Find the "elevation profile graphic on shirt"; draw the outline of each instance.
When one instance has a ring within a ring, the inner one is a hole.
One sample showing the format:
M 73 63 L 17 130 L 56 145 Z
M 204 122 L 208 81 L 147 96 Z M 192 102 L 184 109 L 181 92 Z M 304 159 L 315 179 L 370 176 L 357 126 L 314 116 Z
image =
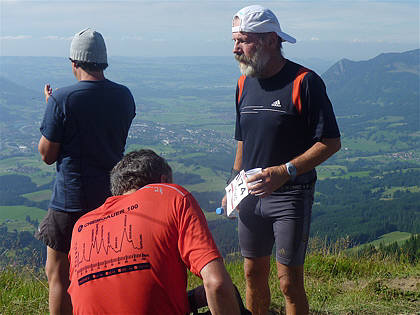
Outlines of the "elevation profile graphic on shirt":
M 147 185 L 129 194 L 109 197 L 101 207 L 89 212 L 80 218 L 74 227 L 69 255 L 70 269 L 70 285 L 68 291 L 72 300 L 74 314 L 186 314 L 189 310 L 188 300 L 186 295 L 188 275 L 187 270 L 198 276 L 203 268 L 210 262 L 222 257 L 208 228 L 204 214 L 195 198 L 185 189 L 177 184 L 167 183 L 156 183 Z M 100 299 L 100 303 L 91 302 Z
M 124 273 L 143 270 L 152 268 L 147 258 L 150 256 L 143 251 L 143 236 L 141 231 L 136 231 L 135 227 L 129 221 L 128 212 L 139 210 L 139 205 L 135 203 L 105 216 L 79 224 L 76 233 L 81 233 L 84 235 L 78 235 L 77 240 L 72 249 L 74 256 L 74 263 L 79 285 L 97 279 Z

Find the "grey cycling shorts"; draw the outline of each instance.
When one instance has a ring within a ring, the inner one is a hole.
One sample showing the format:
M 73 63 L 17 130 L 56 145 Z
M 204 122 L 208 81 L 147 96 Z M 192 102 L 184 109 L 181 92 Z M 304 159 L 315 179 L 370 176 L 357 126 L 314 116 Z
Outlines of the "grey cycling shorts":
M 302 189 L 283 192 L 274 192 L 270 195 L 264 198 L 260 198 L 249 195 L 239 204 L 239 211 L 238 230 L 241 253 L 244 257 L 251 258 L 262 257 L 271 255 L 274 243 L 276 243 L 276 258 L 279 263 L 290 266 L 303 265 L 305 259 L 310 227 L 311 214 L 314 196 L 314 187 L 307 189 Z

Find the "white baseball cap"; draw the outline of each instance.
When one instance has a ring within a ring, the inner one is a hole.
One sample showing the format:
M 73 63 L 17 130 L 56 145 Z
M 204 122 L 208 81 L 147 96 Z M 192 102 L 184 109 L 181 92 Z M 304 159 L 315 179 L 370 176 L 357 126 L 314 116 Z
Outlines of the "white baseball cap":
M 236 13 L 233 18 L 232 27 L 232 33 L 238 32 L 261 33 L 275 32 L 283 40 L 292 43 L 296 43 L 296 39 L 289 35 L 281 31 L 280 25 L 276 17 L 272 11 L 266 8 L 259 5 L 252 5 L 243 8 Z M 240 26 L 233 26 L 234 18 L 239 18 L 240 22 Z

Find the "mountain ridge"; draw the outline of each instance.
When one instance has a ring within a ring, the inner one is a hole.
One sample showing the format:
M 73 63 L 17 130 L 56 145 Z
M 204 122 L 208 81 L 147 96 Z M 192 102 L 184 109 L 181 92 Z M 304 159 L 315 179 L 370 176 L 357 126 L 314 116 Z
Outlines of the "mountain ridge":
M 417 183 L 420 158 L 418 120 L 418 63 L 415 59 L 419 51 L 383 54 L 369 60 L 360 62 L 343 59 L 332 67 L 324 80 L 334 107 L 342 136 L 342 150 L 317 168 L 319 180 L 313 214 L 313 231 L 331 239 L 347 234 L 359 242 L 370 240 L 379 235 L 396 229 L 418 233 L 418 198 L 420 187 Z M 165 156 L 176 172 L 174 177 L 194 195 L 208 216 L 212 230 L 227 251 L 237 246 L 235 226 L 216 217 L 214 210 L 220 203 L 226 178 L 232 165 L 235 145 L 233 134 L 235 118 L 234 89 L 238 72 L 237 65 L 213 61 L 212 67 L 206 67 L 197 59 L 184 64 L 181 59 L 174 58 L 167 64 L 164 59 L 155 59 L 153 64 L 141 59 L 119 60 L 110 67 L 109 78 L 129 86 L 136 100 L 138 112 L 127 141 L 127 151 L 147 147 Z M 44 83 L 49 82 L 55 88 L 66 82 L 75 82 L 68 64 L 59 59 L 10 58 L 5 76 L 12 81 L 32 89 L 34 94 L 31 99 L 22 99 L 19 87 L 15 86 L 13 97 L 0 97 L 0 109 L 6 104 L 8 110 L 20 116 L 0 123 L 0 128 L 4 135 L 0 152 L 1 161 L 0 168 L 1 174 L 27 175 L 38 186 L 34 193 L 51 188 L 42 186 L 49 183 L 55 174 L 52 168 L 44 168 L 37 152 L 40 124 L 45 105 L 42 89 Z M 10 199 L 37 202 L 35 195 L 21 195 L 9 194 Z M 19 110 L 24 102 L 28 103 L 27 110 Z M 7 60 L 0 57 L 0 64 L 4 65 Z
M 414 132 L 418 130 L 419 120 L 419 100 L 420 48 L 400 53 L 384 53 L 365 61 L 353 61 L 346 59 L 340 60 L 326 71 L 322 76 L 327 87 L 329 97 L 334 105 L 334 109 L 337 115 L 342 116 L 360 114 L 361 119 L 370 120 L 379 119 L 386 116 L 402 117 L 404 123 L 409 128 L 404 131 Z

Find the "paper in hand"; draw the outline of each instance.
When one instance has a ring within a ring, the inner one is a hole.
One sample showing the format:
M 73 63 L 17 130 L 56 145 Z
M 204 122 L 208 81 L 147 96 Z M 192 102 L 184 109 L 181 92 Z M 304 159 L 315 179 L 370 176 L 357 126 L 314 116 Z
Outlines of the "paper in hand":
M 249 193 L 248 188 L 246 184 L 246 178 L 245 171 L 241 170 L 240 172 L 231 182 L 225 189 L 226 191 L 227 203 L 227 207 L 226 212 L 228 217 L 235 216 L 234 211 L 238 205 Z

